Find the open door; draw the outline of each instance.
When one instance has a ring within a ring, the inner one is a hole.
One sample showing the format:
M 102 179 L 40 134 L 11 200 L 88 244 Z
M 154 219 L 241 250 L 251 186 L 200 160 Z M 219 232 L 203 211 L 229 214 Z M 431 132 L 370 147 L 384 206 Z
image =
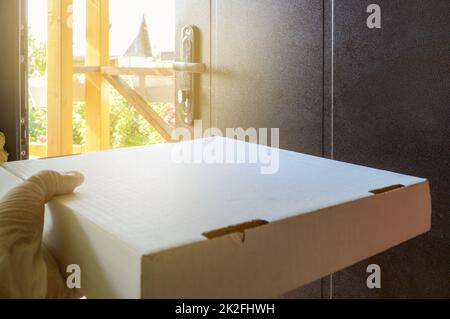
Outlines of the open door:
M 322 1 L 232 0 L 184 0 L 176 2 L 176 28 L 178 37 L 184 25 L 194 25 L 198 30 L 197 62 L 204 62 L 208 67 L 208 71 L 198 78 L 198 105 L 196 119 L 201 119 L 204 127 L 212 127 L 220 129 L 222 133 L 228 128 L 242 128 L 246 130 L 250 128 L 278 128 L 280 133 L 280 147 L 321 156 L 323 152 L 323 136 L 324 78 L 323 65 L 324 59 L 323 32 L 324 14 Z M 178 45 L 177 54 L 181 51 Z M 180 39 L 175 41 L 179 45 Z
M 194 121 L 201 120 L 202 130 L 213 127 L 224 131 L 228 128 L 278 128 L 280 132 L 280 147 L 317 155 L 323 154 L 323 11 L 322 2 L 305 1 L 245 0 L 151 0 L 28 0 L 30 39 L 42 41 L 30 43 L 29 62 L 30 155 L 38 157 L 57 156 L 113 148 L 160 143 L 170 141 L 174 127 L 194 128 Z

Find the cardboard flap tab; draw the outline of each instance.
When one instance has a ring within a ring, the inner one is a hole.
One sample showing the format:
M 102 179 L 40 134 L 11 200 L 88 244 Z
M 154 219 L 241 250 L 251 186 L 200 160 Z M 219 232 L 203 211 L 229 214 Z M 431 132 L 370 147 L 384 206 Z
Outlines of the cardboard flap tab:
M 263 220 L 255 220 L 243 223 L 226 227 L 203 233 L 202 235 L 208 239 L 212 239 L 224 236 L 229 234 L 236 233 L 243 233 L 246 231 L 244 230 L 255 228 L 264 225 L 268 224 L 270 222 Z
M 392 185 L 385 187 L 373 190 L 368 191 L 373 194 L 377 195 L 392 191 L 402 188 L 406 187 L 405 186 L 400 184 L 395 184 L 397 185 Z

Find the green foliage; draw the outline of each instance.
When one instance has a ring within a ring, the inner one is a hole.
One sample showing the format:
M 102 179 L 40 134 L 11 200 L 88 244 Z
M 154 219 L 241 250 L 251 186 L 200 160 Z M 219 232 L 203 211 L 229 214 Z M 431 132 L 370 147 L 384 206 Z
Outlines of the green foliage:
M 29 78 L 37 78 L 44 77 L 46 72 L 46 47 L 44 43 L 40 43 L 35 39 L 30 30 L 28 34 L 28 50 L 29 48 L 28 74 Z M 46 109 L 37 107 L 33 102 L 31 98 L 29 98 L 29 129 L 30 135 L 29 137 L 31 142 L 45 142 L 47 126 L 47 114 Z
M 45 108 L 41 108 L 37 107 L 33 104 L 31 99 L 29 99 L 29 104 L 30 108 L 29 109 L 29 136 L 30 142 L 46 142 L 47 122 L 47 112 Z
M 73 105 L 73 145 L 86 145 L 86 106 L 85 102 L 75 102 Z
M 28 54 L 29 52 L 28 76 L 31 78 L 37 78 L 45 76 L 47 64 L 46 47 L 45 43 L 40 43 L 35 39 L 29 30 L 28 41 Z
M 40 43 L 35 39 L 30 30 L 28 31 L 28 53 L 29 57 L 28 66 L 28 74 L 29 78 L 37 78 L 44 77 L 46 73 L 47 60 L 46 55 L 46 47 L 45 43 Z M 47 120 L 47 112 L 45 108 L 36 107 L 31 98 L 29 98 L 29 134 L 30 142 L 46 142 Z

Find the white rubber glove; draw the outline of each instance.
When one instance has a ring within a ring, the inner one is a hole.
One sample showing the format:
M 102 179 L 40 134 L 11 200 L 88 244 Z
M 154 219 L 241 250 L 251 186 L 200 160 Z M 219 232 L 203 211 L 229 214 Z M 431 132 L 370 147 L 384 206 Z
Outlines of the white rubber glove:
M 0 298 L 69 298 L 78 297 L 79 291 L 68 289 L 55 261 L 51 255 L 42 245 L 45 204 L 55 196 L 69 194 L 84 181 L 83 175 L 75 172 L 64 174 L 48 171 L 44 171 L 32 177 L 9 192 L 0 202 Z

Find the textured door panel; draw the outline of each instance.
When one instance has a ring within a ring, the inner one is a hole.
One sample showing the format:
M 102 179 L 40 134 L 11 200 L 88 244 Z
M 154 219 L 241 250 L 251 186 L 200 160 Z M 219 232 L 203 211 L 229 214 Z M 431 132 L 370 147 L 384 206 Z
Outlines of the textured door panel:
M 323 57 L 322 1 L 302 0 L 213 0 L 212 21 L 213 25 L 212 50 L 213 81 L 212 92 L 212 117 L 213 125 L 222 129 L 239 127 L 280 128 L 280 137 L 281 147 L 312 154 L 322 155 Z
M 431 182 L 433 202 L 433 224 L 431 233 L 349 269 L 335 276 L 335 297 L 367 296 L 400 297 L 450 297 L 450 88 L 450 0 L 384 0 L 372 1 L 350 0 L 335 0 L 334 29 L 334 93 L 333 150 L 335 159 L 428 178 Z M 378 263 L 382 270 L 382 290 L 371 291 L 365 286 L 366 268 L 369 263 Z M 380 4 L 382 11 L 382 29 L 368 29 L 366 25 L 366 7 L 372 3 Z

